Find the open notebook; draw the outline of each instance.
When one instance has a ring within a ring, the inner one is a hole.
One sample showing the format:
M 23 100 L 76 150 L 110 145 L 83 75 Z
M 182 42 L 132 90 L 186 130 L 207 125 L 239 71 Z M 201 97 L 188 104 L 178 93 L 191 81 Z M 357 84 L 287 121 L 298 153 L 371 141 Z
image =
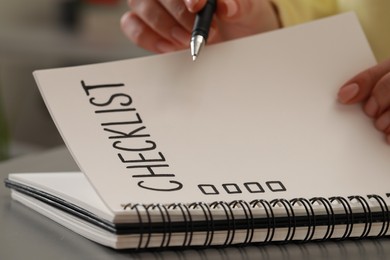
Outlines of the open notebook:
M 336 93 L 343 82 L 360 71 L 375 64 L 375 60 L 355 15 L 347 13 L 298 26 L 207 47 L 196 62 L 192 61 L 188 51 L 84 66 L 35 71 L 34 75 L 51 115 L 82 172 L 10 174 L 5 184 L 11 188 L 13 198 L 87 238 L 113 248 L 138 248 L 184 246 L 200 246 L 336 239 L 355 237 L 379 237 L 389 234 L 390 148 L 362 112 L 360 105 L 344 106 L 336 102 Z

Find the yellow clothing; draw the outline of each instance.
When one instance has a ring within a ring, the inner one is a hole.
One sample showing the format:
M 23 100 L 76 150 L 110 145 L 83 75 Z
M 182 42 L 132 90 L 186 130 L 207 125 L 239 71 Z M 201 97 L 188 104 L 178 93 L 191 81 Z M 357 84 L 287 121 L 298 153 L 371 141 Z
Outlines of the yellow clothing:
M 278 7 L 283 26 L 288 26 L 335 14 L 348 11 L 355 11 L 361 23 L 369 42 L 378 61 L 382 61 L 387 58 L 390 58 L 390 0 L 272 0 Z

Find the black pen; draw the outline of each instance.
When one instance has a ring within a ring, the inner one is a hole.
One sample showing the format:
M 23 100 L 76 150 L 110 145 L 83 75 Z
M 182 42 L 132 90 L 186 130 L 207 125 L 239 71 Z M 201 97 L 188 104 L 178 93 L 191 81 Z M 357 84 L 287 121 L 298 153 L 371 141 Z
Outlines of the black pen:
M 216 0 L 208 0 L 204 7 L 196 16 L 192 33 L 191 41 L 190 43 L 191 53 L 193 61 L 195 61 L 199 54 L 203 46 L 207 41 L 212 18 L 216 9 Z

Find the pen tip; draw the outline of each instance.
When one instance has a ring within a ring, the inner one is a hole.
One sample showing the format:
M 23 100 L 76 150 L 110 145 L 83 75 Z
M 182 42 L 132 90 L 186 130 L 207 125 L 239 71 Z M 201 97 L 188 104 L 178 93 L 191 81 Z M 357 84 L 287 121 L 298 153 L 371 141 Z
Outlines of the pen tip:
M 193 55 L 192 58 L 193 61 L 195 61 L 197 57 L 196 55 Z

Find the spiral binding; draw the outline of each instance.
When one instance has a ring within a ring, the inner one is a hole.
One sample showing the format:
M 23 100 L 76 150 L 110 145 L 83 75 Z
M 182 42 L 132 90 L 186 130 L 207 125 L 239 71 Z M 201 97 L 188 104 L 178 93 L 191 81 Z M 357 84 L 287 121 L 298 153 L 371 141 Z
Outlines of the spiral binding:
M 159 247 L 167 247 L 172 246 L 172 236 L 178 232 L 184 241 L 178 246 L 187 247 L 194 245 L 194 235 L 201 233 L 205 241 L 200 245 L 206 247 L 216 245 L 215 240 L 217 233 L 223 231 L 225 235 L 224 241 L 217 244 L 221 246 L 228 246 L 234 244 L 245 245 L 253 243 L 267 244 L 275 241 L 275 234 L 280 229 L 285 229 L 285 237 L 276 241 L 285 243 L 296 240 L 295 236 L 299 227 L 307 228 L 304 236 L 300 235 L 299 242 L 334 240 L 343 240 L 353 238 L 360 239 L 370 237 L 382 237 L 387 235 L 390 225 L 390 211 L 385 201 L 380 195 L 369 195 L 365 198 L 361 196 L 337 197 L 324 198 L 316 197 L 310 199 L 298 198 L 289 200 L 283 199 L 275 199 L 271 201 L 257 199 L 249 202 L 238 200 L 230 202 L 218 201 L 211 203 L 193 203 L 189 204 L 175 203 L 167 205 L 159 204 L 144 205 L 140 204 L 128 204 L 124 206 L 124 210 L 132 210 L 136 212 L 138 219 L 138 231 L 133 233 L 139 234 L 138 248 L 149 248 L 154 235 L 159 234 Z M 353 234 L 354 229 L 357 224 L 364 225 L 360 235 Z M 319 226 L 326 228 L 322 237 L 318 237 L 317 230 Z M 336 227 L 341 227 L 345 230 L 340 235 L 334 236 Z M 373 229 L 373 223 L 382 223 L 377 234 Z M 256 235 L 261 230 L 264 238 L 260 241 Z M 274 214 L 277 208 L 279 213 L 281 209 L 285 214 Z M 178 215 L 182 220 L 177 221 Z M 174 215 L 176 220 L 172 221 Z M 240 231 L 241 235 L 236 234 Z

